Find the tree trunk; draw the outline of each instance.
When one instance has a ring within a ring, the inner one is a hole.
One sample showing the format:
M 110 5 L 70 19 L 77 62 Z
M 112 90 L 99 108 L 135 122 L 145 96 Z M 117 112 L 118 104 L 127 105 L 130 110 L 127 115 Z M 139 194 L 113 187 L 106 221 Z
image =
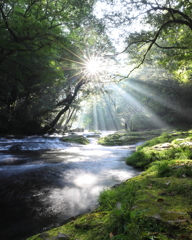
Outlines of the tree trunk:
M 71 105 L 75 99 L 77 95 L 77 94 L 81 87 L 84 83 L 83 79 L 82 81 L 79 82 L 75 87 L 74 93 L 73 94 L 69 94 L 66 99 L 66 104 L 64 108 L 60 110 L 60 111 L 52 122 L 45 126 L 39 133 L 40 134 L 44 134 L 48 132 L 54 128 L 54 127 L 57 123 L 62 115 L 66 112 L 67 112 Z
M 76 110 L 76 108 L 74 108 L 70 114 L 69 112 L 69 116 L 68 116 L 66 121 L 64 125 L 64 133 L 65 131 L 67 128 L 66 129 L 67 125 L 71 119 L 74 114 L 74 113 Z

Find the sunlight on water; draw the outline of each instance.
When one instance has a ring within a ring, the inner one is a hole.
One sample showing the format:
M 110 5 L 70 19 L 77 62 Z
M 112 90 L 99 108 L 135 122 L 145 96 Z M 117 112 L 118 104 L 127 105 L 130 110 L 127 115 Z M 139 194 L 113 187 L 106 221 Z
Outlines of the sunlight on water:
M 102 156 L 111 154 L 111 152 L 109 151 L 103 151 L 99 149 L 100 150 L 89 150 L 91 151 L 87 150 L 84 154 L 86 156 Z
M 126 164 L 124 160 L 126 156 L 130 155 L 133 150 L 130 146 L 123 146 L 107 147 L 96 144 L 97 138 L 90 138 L 92 142 L 88 145 L 81 145 L 64 143 L 57 138 L 52 138 L 48 139 L 40 137 L 30 137 L 32 138 L 14 139 L 6 141 L 6 138 L 0 138 L 0 144 L 3 150 L 0 154 L 0 171 L 1 193 L 0 203 L 5 206 L 4 215 L 4 219 L 6 215 L 5 227 L 9 225 L 9 229 L 22 233 L 24 228 L 29 228 L 28 232 L 29 236 L 34 230 L 38 232 L 61 224 L 66 220 L 70 218 L 94 209 L 98 206 L 98 198 L 99 194 L 103 189 L 111 187 L 139 174 L 139 172 Z M 6 150 L 11 146 L 16 144 L 23 147 L 17 151 Z M 10 230 L 10 237 L 14 234 Z M 42 149 L 39 151 L 34 151 L 34 149 Z M 22 150 L 27 149 L 27 151 Z
M 81 187 L 82 187 L 86 188 L 91 186 L 97 183 L 98 181 L 97 177 L 93 174 L 83 174 L 81 175 L 80 175 L 76 178 L 75 179 L 73 182 L 74 182 L 76 186 Z
M 110 176 L 112 176 L 110 177 L 115 179 L 113 180 L 122 181 L 120 182 L 125 181 L 130 178 L 134 176 L 135 175 L 135 171 L 131 171 L 131 168 L 129 172 L 127 171 L 112 169 L 114 170 L 108 170 L 107 174 Z
M 87 188 L 75 187 L 69 186 L 71 187 L 66 187 L 63 189 L 54 189 L 49 196 L 46 196 L 46 199 L 42 200 L 49 204 L 49 208 L 48 206 L 47 212 L 49 215 L 50 210 L 55 213 L 62 216 L 63 220 L 73 216 L 75 216 L 86 211 L 88 209 L 94 209 L 97 204 L 97 197 L 102 188 L 98 186 L 94 186 L 91 188 Z

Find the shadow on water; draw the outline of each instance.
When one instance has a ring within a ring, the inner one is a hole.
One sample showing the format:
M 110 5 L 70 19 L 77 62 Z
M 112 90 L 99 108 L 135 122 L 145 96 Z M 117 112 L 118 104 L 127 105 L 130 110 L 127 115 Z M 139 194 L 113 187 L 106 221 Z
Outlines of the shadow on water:
M 19 140 L 22 143 L 23 151 L 9 151 L 12 142 L 19 142 L 18 139 L 7 140 L 6 146 L 6 139 L 0 139 L 1 150 L 0 155 L 0 209 L 1 213 L 0 228 L 0 233 L 1 239 L 8 240 L 20 240 L 25 239 L 30 236 L 44 230 L 61 225 L 66 220 L 73 216 L 92 210 L 97 206 L 97 197 L 103 188 L 110 187 L 134 176 L 140 173 L 131 167 L 125 164 L 124 159 L 134 151 L 134 145 L 132 148 L 126 147 L 104 147 L 96 145 L 94 141 L 88 146 L 65 144 L 61 143 L 56 139 L 51 139 L 43 140 L 37 137 L 29 140 L 23 139 Z M 52 144 L 48 150 L 43 147 L 43 141 L 47 145 L 47 141 Z M 37 150 L 31 150 L 32 146 Z

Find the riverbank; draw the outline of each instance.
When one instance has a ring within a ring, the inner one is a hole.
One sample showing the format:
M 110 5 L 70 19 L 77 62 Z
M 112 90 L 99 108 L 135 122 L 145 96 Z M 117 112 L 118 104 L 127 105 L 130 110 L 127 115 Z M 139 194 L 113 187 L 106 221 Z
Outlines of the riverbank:
M 123 145 L 127 145 L 134 144 L 139 142 L 146 141 L 150 139 L 154 138 L 162 134 L 162 132 L 167 131 L 164 129 L 154 129 L 156 130 L 140 131 L 131 131 L 121 130 L 109 135 L 105 137 L 102 137 L 98 139 L 98 143 L 105 146 L 115 146 L 119 145 L 119 146 Z
M 161 240 L 175 239 L 179 240 L 188 239 L 192 239 L 192 183 L 191 179 L 192 175 L 192 131 L 166 133 L 145 143 L 144 145 L 140 146 L 134 154 L 127 158 L 127 163 L 145 170 L 138 176 L 130 179 L 119 186 L 103 191 L 99 198 L 99 207 L 94 211 L 74 219 L 62 226 L 29 238 L 27 240 L 65 239 L 78 240 L 108 240 L 106 239 L 118 240 L 163 239 Z

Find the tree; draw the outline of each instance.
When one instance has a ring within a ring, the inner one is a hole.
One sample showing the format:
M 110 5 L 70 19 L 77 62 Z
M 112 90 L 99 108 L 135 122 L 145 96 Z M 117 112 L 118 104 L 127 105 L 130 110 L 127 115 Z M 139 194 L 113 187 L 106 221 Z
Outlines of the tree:
M 189 1 L 183 0 L 167 0 L 163 1 L 149 0 L 138 0 L 122 1 L 120 0 L 120 7 L 113 8 L 117 3 L 117 1 L 107 1 L 111 6 L 111 12 L 104 15 L 104 21 L 106 25 L 112 24 L 117 27 L 123 26 L 125 31 L 124 34 L 124 38 L 126 38 L 126 46 L 123 52 L 127 53 L 134 59 L 135 66 L 128 75 L 129 76 L 131 72 L 142 65 L 146 60 L 149 54 L 157 53 L 157 48 L 161 52 L 169 63 L 174 57 L 178 63 L 173 67 L 182 68 L 187 62 L 191 72 L 191 51 L 192 29 L 192 5 Z
M 0 1 L 0 35 L 1 33 L 0 45 L 0 122 L 7 125 L 14 125 L 17 129 L 21 124 L 23 125 L 31 119 L 37 120 L 42 122 L 49 115 L 51 115 L 51 121 L 50 126 L 56 125 L 57 120 L 63 111 L 67 111 L 70 105 L 74 100 L 84 80 L 78 82 L 76 78 L 71 78 L 75 71 L 68 73 L 62 66 L 72 66 L 72 62 L 67 61 L 66 58 L 78 60 L 74 53 L 79 54 L 74 42 L 79 42 L 74 38 L 76 30 L 83 35 L 83 27 L 87 25 L 87 19 L 93 19 L 91 14 L 94 0 L 88 2 L 83 0 L 77 2 L 75 1 L 62 0 L 52 1 L 29 0 L 25 1 L 21 0 L 17 1 L 13 0 L 9 1 Z M 72 91 L 68 92 L 71 87 Z

